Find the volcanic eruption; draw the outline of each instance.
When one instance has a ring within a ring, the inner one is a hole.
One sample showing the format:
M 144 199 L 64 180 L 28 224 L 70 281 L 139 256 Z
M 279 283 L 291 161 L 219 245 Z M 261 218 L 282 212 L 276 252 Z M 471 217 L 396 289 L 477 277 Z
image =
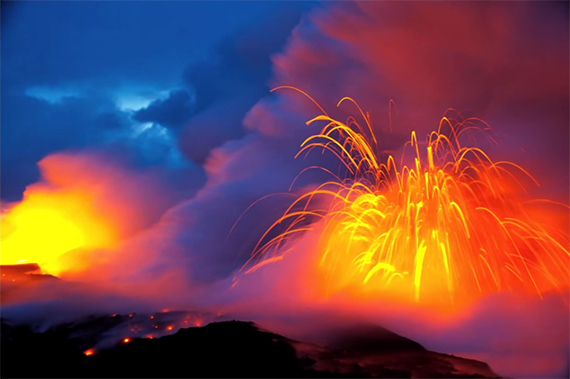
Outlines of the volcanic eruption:
M 2 2 L 2 185 L 0 239 L 2 375 L 16 377 L 462 377 L 567 378 L 570 256 L 568 184 L 568 5 L 561 2 L 355 2 L 227 2 L 223 7 L 211 2 Z
M 413 130 L 400 160 L 389 154 L 383 154 L 370 117 L 349 97 L 342 98 L 337 106 L 347 101 L 354 104 L 365 124 L 360 123 L 352 116 L 344 123 L 332 118 L 307 93 L 292 87 L 285 87 L 300 91 L 316 104 L 323 113 L 307 122 L 308 127 L 321 120 L 327 125 L 304 141 L 296 157 L 314 150 L 333 153 L 343 164 L 338 174 L 320 166 L 311 168 L 325 170 L 333 179 L 298 197 L 278 220 L 268 229 L 257 246 L 249 263 L 256 262 L 250 270 L 282 258 L 290 241 L 300 234 L 311 231 L 315 222 L 323 224 L 317 249 L 318 261 L 314 273 L 320 278 L 313 282 L 325 296 L 343 291 L 374 301 L 410 302 L 447 307 L 469 303 L 487 294 L 504 291 L 531 291 L 541 298 L 544 292 L 568 289 L 569 273 L 568 234 L 555 225 L 541 224 L 532 216 L 537 213 L 536 204 L 550 200 L 528 198 L 525 182 L 540 185 L 525 169 L 510 161 L 495 161 L 475 144 L 479 133 L 490 139 L 490 126 L 478 118 L 464 118 L 455 110 L 448 110 L 436 130 L 428 134 L 423 142 Z M 564 210 L 569 208 L 563 204 L 557 204 Z M 412 150 L 412 158 L 404 154 Z M 543 207 L 537 211 L 549 212 Z

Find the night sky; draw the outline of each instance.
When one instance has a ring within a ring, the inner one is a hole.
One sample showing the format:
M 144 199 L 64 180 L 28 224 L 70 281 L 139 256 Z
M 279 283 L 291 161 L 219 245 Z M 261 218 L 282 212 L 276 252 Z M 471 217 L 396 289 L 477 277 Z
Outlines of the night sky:
M 569 13 L 568 2 L 450 2 L 138 1 L 2 1 L 1 30 L 1 204 L 3 212 L 23 201 L 54 204 L 72 214 L 80 214 L 67 199 L 80 193 L 90 197 L 89 210 L 77 218 L 103 220 L 100 240 L 57 257 L 58 273 L 91 289 L 86 297 L 66 288 L 48 289 L 57 294 L 45 301 L 46 289 L 7 310 L 8 314 L 27 320 L 37 316 L 49 318 L 54 308 L 67 307 L 70 317 L 95 310 L 114 312 L 126 303 L 144 308 L 207 303 L 214 292 L 217 304 L 254 297 L 269 302 L 275 292 L 287 299 L 294 296 L 296 285 L 289 291 L 275 277 L 295 278 L 295 268 L 285 268 L 287 274 L 257 273 L 257 279 L 245 278 L 245 289 L 235 296 L 224 292 L 251 254 L 260 237 L 291 203 L 289 195 L 270 197 L 259 205 L 248 207 L 264 196 L 286 192 L 301 170 L 316 165 L 335 170 L 339 162 L 327 153 L 293 159 L 304 139 L 316 131 L 305 123 L 321 113 L 309 99 L 292 90 L 269 91 L 278 86 L 294 86 L 306 92 L 338 120 L 358 113 L 356 107 L 335 105 L 344 95 L 354 98 L 371 116 L 384 153 L 398 156 L 413 129 L 421 136 L 435 129 L 448 107 L 490 123 L 496 144 L 484 142 L 482 146 L 495 160 L 511 160 L 526 168 L 542 186 L 529 185 L 529 195 L 568 204 L 569 178 Z M 500 321 L 536 308 L 535 303 L 503 302 L 493 297 L 445 331 L 425 333 L 418 326 L 410 327 L 412 337 L 422 338 L 441 350 L 466 353 L 485 361 L 505 350 L 489 339 Z M 554 376 L 567 366 L 568 324 L 563 321 L 569 310 L 549 297 L 538 312 L 500 329 L 508 342 L 531 347 L 536 335 L 516 333 L 549 324 L 540 334 L 552 360 L 528 360 L 527 375 Z M 326 180 L 322 173 L 312 171 L 295 182 L 298 194 Z M 509 375 L 520 375 L 511 363 L 523 354 L 492 362 Z M 559 228 L 568 231 L 568 214 L 557 214 Z M 458 341 L 457 333 L 472 339 L 471 345 Z M 136 296 L 139 286 L 144 286 L 147 296 Z M 391 99 L 397 107 L 390 119 Z M 265 304 L 251 314 L 264 313 Z M 407 329 L 396 321 L 392 327 Z

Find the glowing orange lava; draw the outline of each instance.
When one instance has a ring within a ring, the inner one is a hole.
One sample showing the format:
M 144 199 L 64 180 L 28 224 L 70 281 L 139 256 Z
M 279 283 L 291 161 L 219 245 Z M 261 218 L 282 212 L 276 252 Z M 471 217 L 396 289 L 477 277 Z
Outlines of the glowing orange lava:
M 399 165 L 391 155 L 381 161 L 379 145 L 369 116 L 351 98 L 343 98 L 338 105 L 347 100 L 353 102 L 366 122 L 365 128 L 350 117 L 346 124 L 332 118 L 319 106 L 323 114 L 307 122 L 326 121 L 322 131 L 304 140 L 298 155 L 316 148 L 332 152 L 341 160 L 346 174 L 340 177 L 325 169 L 335 180 L 322 184 L 316 189 L 300 196 L 263 236 L 246 267 L 253 271 L 269 262 L 280 260 L 291 239 L 312 230 L 320 230 L 315 283 L 326 296 L 339 293 L 348 293 L 354 296 L 435 305 L 465 304 L 487 293 L 517 290 L 533 292 L 541 296 L 545 291 L 567 288 L 570 281 L 568 236 L 559 225 L 546 225 L 539 223 L 528 209 L 529 202 L 522 181 L 535 181 L 523 168 L 511 162 L 495 162 L 480 148 L 469 146 L 475 134 L 489 128 L 479 119 L 462 119 L 458 113 L 447 112 L 437 130 L 427 135 L 425 143 L 420 142 L 414 131 L 405 147 L 413 152 L 411 161 L 405 152 Z M 405 166 L 406 159 L 413 164 Z
M 80 270 L 83 263 L 72 261 L 62 263 L 58 258 L 66 253 L 79 248 L 93 249 L 98 248 L 109 248 L 114 246 L 117 239 L 113 231 L 113 227 L 94 207 L 92 198 L 87 194 L 76 191 L 59 191 L 36 188 L 32 190 L 27 190 L 23 201 L 15 205 L 1 216 L 1 246 L 2 252 L 0 260 L 2 265 L 29 263 L 38 263 L 44 272 L 54 275 L 67 271 Z

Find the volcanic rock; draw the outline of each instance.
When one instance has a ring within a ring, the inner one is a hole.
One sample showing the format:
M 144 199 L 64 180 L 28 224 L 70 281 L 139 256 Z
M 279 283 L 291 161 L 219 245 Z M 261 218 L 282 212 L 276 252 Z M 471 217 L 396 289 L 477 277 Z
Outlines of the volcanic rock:
M 61 325 L 50 329 L 42 333 L 34 332 L 28 327 L 11 325 L 2 320 L 1 349 L 2 377 L 139 377 L 143 378 L 156 377 L 342 377 L 419 378 L 484 378 L 499 377 L 484 363 L 429 351 L 415 342 L 378 327 L 343 331 L 332 346 L 320 346 L 290 339 L 261 329 L 251 322 L 231 321 L 211 323 L 203 327 L 181 329 L 175 334 L 153 339 L 134 338 L 126 343 L 119 341 L 112 347 L 84 355 L 86 346 L 93 343 L 94 330 L 100 333 L 120 322 L 120 316 L 93 318 L 87 322 Z

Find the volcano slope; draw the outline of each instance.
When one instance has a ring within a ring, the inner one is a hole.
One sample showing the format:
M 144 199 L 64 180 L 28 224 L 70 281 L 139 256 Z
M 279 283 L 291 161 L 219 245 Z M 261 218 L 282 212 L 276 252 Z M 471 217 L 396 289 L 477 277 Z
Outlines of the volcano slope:
M 52 378 L 83 377 L 139 377 L 143 378 L 190 377 L 360 377 L 401 378 L 498 378 L 486 363 L 429 351 L 413 341 L 376 326 L 360 326 L 342 331 L 332 343 L 322 346 L 289 339 L 262 329 L 252 322 L 235 321 L 215 322 L 202 327 L 183 328 L 174 334 L 156 338 L 134 338 L 127 343 L 123 341 L 87 356 L 84 351 L 97 342 L 97 338 L 116 327 L 129 316 L 90 317 L 80 322 L 63 324 L 39 333 L 26 326 L 12 324 L 2 319 L 1 348 L 1 363 L 2 377 L 48 377 Z

